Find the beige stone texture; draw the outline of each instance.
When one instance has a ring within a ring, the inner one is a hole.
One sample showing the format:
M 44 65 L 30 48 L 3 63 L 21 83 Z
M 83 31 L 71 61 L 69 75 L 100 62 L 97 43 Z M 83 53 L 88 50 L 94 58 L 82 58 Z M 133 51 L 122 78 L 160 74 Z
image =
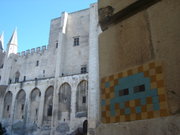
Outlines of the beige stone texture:
M 165 87 L 168 95 L 168 103 L 171 114 L 176 114 L 180 112 L 180 75 L 180 44 L 180 26 L 179 28 L 180 20 L 180 0 L 163 0 L 144 10 L 128 18 L 121 22 L 110 27 L 101 34 L 99 38 L 99 47 L 100 69 L 100 76 L 101 78 L 114 73 L 120 72 L 129 68 L 139 65 L 141 65 L 151 60 L 160 61 L 163 63 L 163 71 L 165 83 Z M 108 5 L 109 2 L 100 1 L 100 4 Z M 116 3 L 115 1 L 112 2 Z
M 113 74 L 134 66 L 136 65 L 140 65 L 152 59 L 153 55 L 151 51 L 152 45 L 151 47 L 151 42 L 149 38 L 150 37 L 150 33 L 148 29 L 148 24 L 146 20 L 146 16 L 147 16 L 146 12 L 141 12 L 130 18 L 129 18 L 121 23 L 118 24 L 113 26 L 107 30 L 102 33 L 99 38 L 99 43 L 100 49 L 99 47 L 100 55 L 100 77 L 102 77 Z
M 117 13 L 118 11 L 123 9 L 129 5 L 137 1 L 138 0 L 112 0 L 104 1 L 106 0 L 101 0 L 100 2 L 99 0 L 98 6 L 99 8 L 103 8 L 109 6 L 113 7 L 114 9 L 114 13 Z
M 131 122 L 124 122 L 113 124 L 103 124 L 99 126 L 96 130 L 96 134 L 99 135 L 179 135 L 180 131 L 180 127 L 179 120 L 180 122 L 180 117 L 178 114 L 177 116 L 173 116 L 169 117 L 160 118 L 148 120 L 143 120 Z

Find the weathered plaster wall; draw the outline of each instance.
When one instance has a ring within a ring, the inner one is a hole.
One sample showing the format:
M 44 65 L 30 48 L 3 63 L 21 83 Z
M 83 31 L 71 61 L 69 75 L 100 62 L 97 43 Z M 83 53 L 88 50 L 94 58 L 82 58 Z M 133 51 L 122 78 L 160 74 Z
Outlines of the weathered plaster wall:
M 102 77 L 118 72 L 135 65 L 139 65 L 152 59 L 153 57 L 151 51 L 151 46 L 149 37 L 150 33 L 149 34 L 148 27 L 149 29 L 148 23 L 146 20 L 146 15 L 143 11 L 130 18 L 110 28 L 102 33 L 99 38 L 100 64 L 100 77 Z
M 177 121 L 172 121 L 175 119 L 180 117 L 178 115 L 180 111 L 180 96 L 179 92 L 180 85 L 179 81 L 180 75 L 179 68 L 180 54 L 178 53 L 180 49 L 180 42 L 179 37 L 180 33 L 180 29 L 179 25 L 180 21 L 179 15 L 180 17 L 180 2 L 177 0 L 172 1 L 168 0 L 162 0 L 151 6 L 138 12 L 133 13 L 123 20 L 119 20 L 120 22 L 113 23 L 101 34 L 99 38 L 99 42 L 100 68 L 100 75 L 101 79 L 105 77 L 105 78 L 110 77 L 109 78 L 115 79 L 117 74 L 126 71 L 129 78 L 132 76 L 129 70 L 137 66 L 142 66 L 146 63 L 153 61 L 160 61 L 162 64 L 162 70 L 165 89 L 164 91 L 167 95 L 168 110 L 169 110 L 171 117 L 158 118 L 153 120 L 145 120 L 144 122 L 150 127 L 154 128 L 159 126 L 160 129 L 156 130 L 152 130 L 152 132 L 148 132 L 139 130 L 135 130 L 133 125 L 136 123 L 140 130 L 143 126 L 143 123 L 141 126 L 141 121 L 128 122 L 126 126 L 119 126 L 127 123 L 120 122 L 118 126 L 114 124 L 101 125 L 99 129 L 97 129 L 98 133 L 96 134 L 110 134 L 110 130 L 112 134 L 116 134 L 120 132 L 120 130 L 122 134 L 165 134 L 179 134 L 180 131 L 178 125 Z M 115 13 L 122 10 L 122 8 L 117 6 L 125 1 L 112 0 L 107 2 L 101 0 L 100 3 L 99 8 L 107 7 L 109 5 L 115 7 Z M 112 98 L 114 96 L 106 91 L 108 91 L 106 88 L 105 93 L 101 93 L 101 95 Z M 116 85 L 116 82 L 110 81 L 110 86 Z M 160 77 L 150 78 L 151 81 L 155 79 L 157 81 Z M 171 124 L 174 125 L 174 129 L 168 128 L 166 126 L 170 127 Z M 129 5 L 130 0 L 125 4 Z M 110 112 L 105 112 L 109 115 Z M 101 80 L 101 87 L 103 81 Z M 121 96 L 122 92 L 118 94 Z M 112 121 L 116 121 L 114 118 Z M 108 110 L 108 107 L 105 109 Z M 159 123 L 156 125 L 155 123 Z
M 100 1 L 98 4 L 99 8 L 104 8 L 108 6 L 109 6 L 113 7 L 114 11 L 114 13 L 116 13 L 121 10 L 125 8 L 131 4 L 139 0 L 122 0 L 120 1 L 116 0 L 112 0 L 110 1 Z
M 117 135 L 178 135 L 180 131 L 180 127 L 179 123 L 180 117 L 179 115 L 175 116 L 161 118 L 153 119 L 146 121 L 148 120 L 143 120 L 137 121 L 120 123 L 110 124 L 103 124 L 99 126 L 96 132 L 97 135 Z
M 161 60 L 164 64 L 165 83 L 167 90 L 169 94 L 169 105 L 171 109 L 172 113 L 174 113 L 179 110 L 180 106 L 178 106 L 179 102 L 177 95 L 180 95 L 178 90 L 180 86 L 178 82 L 179 82 L 179 66 L 178 62 L 180 57 L 178 51 L 176 51 L 180 49 L 178 45 L 180 41 L 178 37 L 180 36 L 178 24 L 180 22 L 179 15 L 179 1 L 175 1 L 171 2 L 166 0 L 159 2 L 146 10 L 142 11 L 131 17 L 113 26 L 107 30 L 103 32 L 100 36 L 100 76 L 103 77 L 109 74 L 115 73 L 136 65 L 140 65 L 144 63 L 153 59 Z M 163 13 L 158 11 L 163 9 Z M 108 53 L 112 51 L 114 53 Z M 176 93 L 174 95 L 171 93 Z
M 176 0 L 170 1 L 172 0 L 164 0 L 147 9 L 147 13 L 149 17 L 148 19 L 150 27 L 151 37 L 153 48 L 154 48 L 155 58 L 163 61 L 164 63 L 165 79 L 165 84 L 167 89 L 169 102 L 169 106 L 172 113 L 175 114 L 180 112 L 180 89 L 179 91 L 180 85 L 180 69 L 179 71 L 180 66 L 179 61 L 180 63 L 180 54 L 179 52 L 180 48 L 179 43 L 180 45 L 180 39 L 179 37 L 180 33 L 180 29 L 179 25 L 180 21 L 180 1 Z

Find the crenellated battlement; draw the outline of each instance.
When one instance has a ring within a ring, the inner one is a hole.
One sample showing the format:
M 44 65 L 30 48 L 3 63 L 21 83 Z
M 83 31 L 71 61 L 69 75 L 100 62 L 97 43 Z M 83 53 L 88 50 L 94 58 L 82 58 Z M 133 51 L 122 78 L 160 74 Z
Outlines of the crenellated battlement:
M 39 47 L 26 50 L 26 51 L 19 52 L 17 53 L 19 57 L 20 56 L 33 55 L 33 54 L 38 53 L 42 53 L 48 49 L 48 46 L 44 45 L 44 46 Z

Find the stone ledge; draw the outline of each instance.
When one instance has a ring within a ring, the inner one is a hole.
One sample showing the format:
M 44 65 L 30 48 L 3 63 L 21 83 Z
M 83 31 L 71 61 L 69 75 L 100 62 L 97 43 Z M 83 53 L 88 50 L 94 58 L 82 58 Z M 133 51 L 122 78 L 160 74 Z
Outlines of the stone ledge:
M 100 124 L 98 128 L 96 130 L 96 134 L 99 135 L 137 135 L 176 135 L 180 134 L 180 114 L 176 115 L 167 117 L 163 117 L 154 119 L 146 120 L 142 120 L 130 122 L 126 122 L 110 124 Z

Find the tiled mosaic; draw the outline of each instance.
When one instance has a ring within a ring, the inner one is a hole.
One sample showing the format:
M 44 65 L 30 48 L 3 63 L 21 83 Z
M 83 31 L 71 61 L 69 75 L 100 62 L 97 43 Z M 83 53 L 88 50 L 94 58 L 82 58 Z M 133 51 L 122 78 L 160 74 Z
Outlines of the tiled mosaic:
M 168 111 L 167 101 L 162 72 L 162 68 L 161 63 L 157 62 L 150 62 L 150 63 L 128 70 L 124 72 L 118 73 L 101 79 L 101 102 L 102 118 L 102 122 L 107 123 L 122 122 L 126 121 L 141 120 L 146 119 L 166 116 L 169 114 Z

